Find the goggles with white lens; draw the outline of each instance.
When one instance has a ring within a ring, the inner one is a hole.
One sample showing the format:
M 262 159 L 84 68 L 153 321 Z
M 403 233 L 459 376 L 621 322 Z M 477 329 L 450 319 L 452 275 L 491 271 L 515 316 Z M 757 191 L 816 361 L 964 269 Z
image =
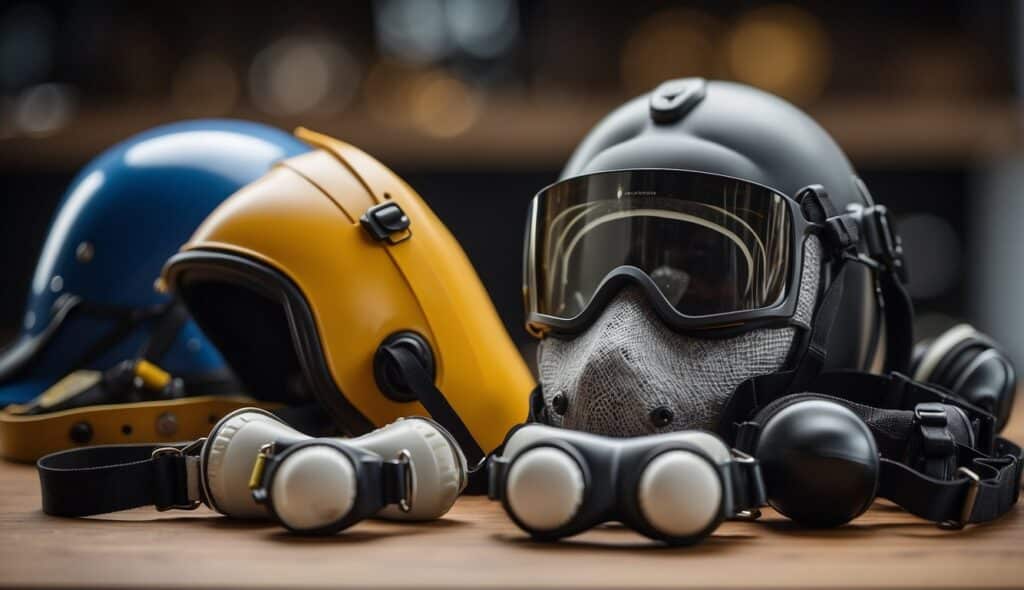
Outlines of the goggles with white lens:
M 533 333 L 578 333 L 590 325 L 613 296 L 626 284 L 639 285 L 662 320 L 676 331 L 703 331 L 719 328 L 749 328 L 790 321 L 795 312 L 805 236 L 822 227 L 805 219 L 797 202 L 768 187 L 733 178 L 691 171 L 645 169 L 596 173 L 564 180 L 540 191 L 530 205 L 525 245 L 524 288 L 527 310 L 527 328 Z

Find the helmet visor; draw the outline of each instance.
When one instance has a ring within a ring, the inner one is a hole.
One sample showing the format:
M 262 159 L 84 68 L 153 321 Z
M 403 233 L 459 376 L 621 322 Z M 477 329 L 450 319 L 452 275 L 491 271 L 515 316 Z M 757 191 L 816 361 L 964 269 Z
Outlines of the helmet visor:
M 636 170 L 595 174 L 570 179 L 551 186 L 538 194 L 533 203 L 526 242 L 526 285 L 531 323 L 549 317 L 566 323 L 580 317 L 612 280 L 625 275 L 654 288 L 677 315 L 689 318 L 706 318 L 773 307 L 785 300 L 793 247 L 793 202 L 767 187 L 735 179 L 703 173 L 663 170 Z

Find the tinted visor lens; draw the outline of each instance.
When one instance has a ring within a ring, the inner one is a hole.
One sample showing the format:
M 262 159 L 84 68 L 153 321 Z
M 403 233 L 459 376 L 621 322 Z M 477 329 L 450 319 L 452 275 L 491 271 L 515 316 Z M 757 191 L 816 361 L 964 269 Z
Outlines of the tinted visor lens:
M 772 307 L 784 300 L 791 256 L 791 205 L 788 199 L 767 188 L 738 180 L 700 173 L 648 170 L 596 174 L 563 181 L 541 192 L 535 200 L 527 246 L 527 279 L 533 312 L 567 320 L 582 314 L 604 282 L 618 270 L 630 266 L 648 276 L 668 303 L 682 316 L 700 317 Z

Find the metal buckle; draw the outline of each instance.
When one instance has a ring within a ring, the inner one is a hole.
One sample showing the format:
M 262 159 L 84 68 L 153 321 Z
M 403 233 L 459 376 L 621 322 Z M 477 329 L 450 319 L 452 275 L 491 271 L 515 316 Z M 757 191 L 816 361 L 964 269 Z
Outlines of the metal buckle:
M 153 450 L 151 454 L 151 460 L 159 457 L 168 455 L 177 456 L 186 456 L 193 455 L 202 448 L 207 439 L 203 437 L 192 442 L 181 448 L 173 447 L 161 447 Z M 187 504 L 172 505 L 164 507 L 156 507 L 159 512 L 162 512 L 174 509 L 187 510 L 196 510 L 203 502 L 197 499 Z
M 735 448 L 731 448 L 730 451 L 732 456 L 732 460 L 737 463 L 746 464 L 751 464 L 756 463 L 756 459 L 750 455 L 746 453 Z
M 961 511 L 959 520 L 948 520 L 940 523 L 940 527 L 951 530 L 958 530 L 963 528 L 968 522 L 976 504 L 980 486 L 981 478 L 977 473 L 966 467 L 958 467 L 956 474 L 966 476 L 971 482 Z
M 732 517 L 734 520 L 751 521 L 758 520 L 762 515 L 761 509 L 753 508 L 739 511 Z M 731 460 L 736 463 L 749 465 L 757 462 L 755 458 L 748 454 L 735 448 L 730 448 Z
M 396 459 L 405 472 L 405 488 L 403 493 L 403 497 L 399 500 L 398 506 L 402 512 L 406 513 L 410 512 L 413 506 L 413 499 L 415 492 L 415 482 L 411 464 L 411 455 L 408 450 L 403 449 L 397 454 Z

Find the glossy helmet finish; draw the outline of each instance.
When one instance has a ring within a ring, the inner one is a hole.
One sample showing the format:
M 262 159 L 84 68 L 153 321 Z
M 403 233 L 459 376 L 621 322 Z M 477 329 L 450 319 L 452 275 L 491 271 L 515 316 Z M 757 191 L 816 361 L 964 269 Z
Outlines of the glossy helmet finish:
M 453 434 L 472 463 L 499 445 L 508 429 L 526 418 L 533 380 L 464 252 L 451 234 L 414 190 L 381 163 L 349 144 L 302 129 L 296 134 L 319 149 L 284 161 L 259 180 L 235 194 L 212 213 L 178 254 L 169 260 L 163 276 L 228 361 L 238 378 L 259 398 L 262 392 L 288 391 L 295 400 L 316 400 L 348 434 L 360 434 L 404 416 L 430 415 Z
M 164 262 L 223 199 L 266 172 L 278 160 L 308 151 L 309 147 L 285 132 L 256 123 L 228 120 L 196 120 L 157 127 L 130 138 L 108 149 L 85 167 L 71 183 L 55 215 L 33 277 L 22 332 L 0 355 L 0 406 L 28 401 L 74 369 L 106 369 L 118 362 L 138 356 L 171 299 L 153 288 Z M 223 369 L 223 359 L 192 322 L 187 320 L 157 362 L 170 373 L 184 377 L 214 373 Z
M 637 169 L 667 169 L 703 172 L 740 179 L 766 186 L 792 198 L 809 185 L 823 185 L 839 213 L 851 205 L 872 206 L 872 198 L 843 152 L 824 129 L 796 107 L 776 96 L 742 84 L 693 78 L 667 81 L 651 93 L 632 100 L 599 121 L 577 148 L 560 175 L 560 180 L 598 172 Z M 841 308 L 829 338 L 827 367 L 866 368 L 874 359 L 880 316 L 869 271 L 859 267 L 849 269 Z

